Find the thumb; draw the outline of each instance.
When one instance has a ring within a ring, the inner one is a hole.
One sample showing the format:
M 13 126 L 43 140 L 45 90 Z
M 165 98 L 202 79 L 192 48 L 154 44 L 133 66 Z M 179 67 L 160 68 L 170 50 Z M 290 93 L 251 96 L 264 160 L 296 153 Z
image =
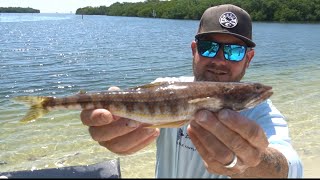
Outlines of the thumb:
M 109 91 L 120 91 L 121 89 L 119 87 L 115 86 L 111 86 L 108 90 Z
M 111 86 L 108 90 L 109 91 L 120 91 L 121 89 L 119 87 L 115 86 Z M 115 120 L 119 120 L 121 118 L 118 116 L 113 115 L 113 117 Z

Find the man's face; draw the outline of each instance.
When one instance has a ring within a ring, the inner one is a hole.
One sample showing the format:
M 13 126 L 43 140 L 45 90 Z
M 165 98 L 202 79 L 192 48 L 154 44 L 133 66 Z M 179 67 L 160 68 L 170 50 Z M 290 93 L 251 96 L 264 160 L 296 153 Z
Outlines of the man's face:
M 197 50 L 197 45 L 194 40 L 191 45 L 193 56 L 193 71 L 196 81 L 205 81 L 228 82 L 238 82 L 241 80 L 245 73 L 246 68 L 248 68 L 250 62 L 254 55 L 254 50 L 247 50 L 246 54 L 242 61 L 237 62 L 233 61 L 226 60 L 223 53 L 223 49 L 221 46 L 217 54 L 214 58 L 210 58 L 204 57 L 199 54 Z M 229 35 L 222 34 L 216 35 L 218 34 L 212 35 L 212 34 L 201 37 L 201 39 L 222 43 L 231 44 L 246 45 L 243 41 L 233 36 Z

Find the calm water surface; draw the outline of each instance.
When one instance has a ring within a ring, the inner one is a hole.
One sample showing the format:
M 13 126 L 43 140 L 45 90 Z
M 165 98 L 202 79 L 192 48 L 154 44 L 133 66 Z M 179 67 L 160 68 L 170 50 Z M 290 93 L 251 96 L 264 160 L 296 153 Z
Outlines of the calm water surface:
M 27 110 L 26 106 L 9 101 L 11 97 L 22 95 L 48 95 L 61 96 L 74 94 L 81 90 L 92 91 L 104 90 L 113 85 L 126 88 L 151 82 L 157 77 L 192 76 L 190 43 L 193 39 L 199 21 L 154 19 L 123 17 L 93 16 L 79 16 L 68 14 L 0 14 L 0 126 L 1 130 L 0 139 L 0 172 L 91 164 L 118 157 L 97 144 L 91 139 L 86 127 L 82 125 L 79 116 L 79 111 L 63 111 L 53 112 L 33 123 L 23 124 L 18 122 Z M 253 27 L 253 37 L 257 45 L 255 56 L 243 81 L 254 81 L 272 85 L 275 92 L 271 99 L 278 108 L 287 118 L 293 145 L 301 157 L 305 166 L 305 177 L 320 177 L 320 172 L 316 162 L 320 162 L 320 119 L 319 115 L 320 87 L 320 24 L 294 24 L 262 23 L 254 22 Z M 153 144 L 143 150 L 133 155 L 120 157 L 123 177 L 154 177 L 155 157 L 155 145 Z

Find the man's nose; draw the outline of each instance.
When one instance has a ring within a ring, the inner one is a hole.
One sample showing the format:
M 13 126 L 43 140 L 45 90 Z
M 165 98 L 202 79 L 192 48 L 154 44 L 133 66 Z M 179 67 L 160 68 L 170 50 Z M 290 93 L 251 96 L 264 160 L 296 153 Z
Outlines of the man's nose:
M 225 64 L 226 62 L 224 55 L 223 48 L 225 47 L 221 46 L 220 46 L 216 56 L 211 60 L 213 62 L 211 63 L 220 64 Z

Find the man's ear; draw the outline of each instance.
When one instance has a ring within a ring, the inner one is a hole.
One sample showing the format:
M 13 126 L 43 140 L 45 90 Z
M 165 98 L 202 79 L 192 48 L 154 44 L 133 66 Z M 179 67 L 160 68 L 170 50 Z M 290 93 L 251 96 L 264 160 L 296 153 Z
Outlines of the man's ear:
M 251 50 L 247 52 L 247 61 L 246 68 L 248 68 L 250 63 L 253 58 L 255 53 L 254 49 L 251 49 Z
M 196 42 L 194 41 L 192 41 L 191 46 L 192 52 L 192 54 L 194 57 L 197 50 L 196 48 L 197 48 Z

